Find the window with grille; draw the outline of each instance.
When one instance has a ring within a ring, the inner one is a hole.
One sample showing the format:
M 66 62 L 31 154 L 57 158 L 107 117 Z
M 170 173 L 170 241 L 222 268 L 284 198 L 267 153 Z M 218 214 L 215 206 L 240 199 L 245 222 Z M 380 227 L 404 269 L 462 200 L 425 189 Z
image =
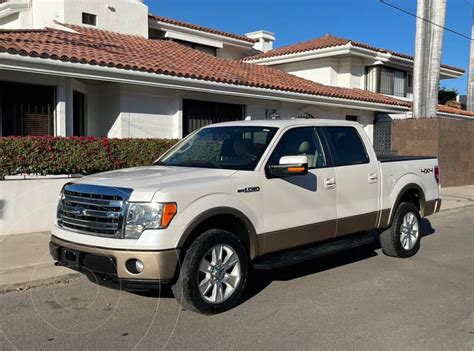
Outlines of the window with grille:
M 377 66 L 372 66 L 366 68 L 366 88 L 367 90 L 384 94 L 402 97 L 406 97 L 408 83 L 407 72 L 387 67 Z
M 82 15 L 82 23 L 85 24 L 93 26 L 96 26 L 97 24 L 97 15 L 83 12 Z

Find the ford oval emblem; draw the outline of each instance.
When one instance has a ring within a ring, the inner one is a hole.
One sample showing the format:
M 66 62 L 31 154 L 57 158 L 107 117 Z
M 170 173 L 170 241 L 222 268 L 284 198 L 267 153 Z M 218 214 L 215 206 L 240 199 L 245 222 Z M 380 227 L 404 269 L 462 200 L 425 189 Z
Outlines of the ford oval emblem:
M 71 209 L 71 213 L 75 215 L 76 216 L 86 215 L 85 214 L 86 209 L 81 206 L 76 206 Z

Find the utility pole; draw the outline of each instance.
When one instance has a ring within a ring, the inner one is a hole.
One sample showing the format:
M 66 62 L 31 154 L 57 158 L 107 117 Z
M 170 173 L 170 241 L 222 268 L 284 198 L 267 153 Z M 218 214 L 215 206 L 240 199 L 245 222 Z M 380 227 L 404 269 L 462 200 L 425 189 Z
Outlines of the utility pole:
M 415 49 L 414 72 L 413 76 L 414 82 L 413 92 L 414 96 L 413 107 L 413 118 L 428 117 L 435 117 L 437 113 L 440 68 L 444 31 L 446 7 L 446 0 L 418 0 L 417 5 L 417 15 L 416 28 Z
M 474 40 L 472 39 L 471 39 L 470 48 L 469 74 L 468 79 L 467 105 L 467 110 L 470 111 L 474 111 Z M 473 6 L 472 17 L 471 38 L 474 36 L 474 8 Z

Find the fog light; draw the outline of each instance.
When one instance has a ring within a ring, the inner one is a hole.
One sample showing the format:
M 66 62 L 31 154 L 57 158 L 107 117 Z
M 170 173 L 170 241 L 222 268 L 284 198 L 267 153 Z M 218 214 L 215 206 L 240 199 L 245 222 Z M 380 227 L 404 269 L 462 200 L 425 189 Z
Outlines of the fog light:
M 143 262 L 137 259 L 131 259 L 126 262 L 126 267 L 129 272 L 133 274 L 138 274 L 144 271 L 144 266 Z
M 136 270 L 139 274 L 140 273 L 143 271 L 144 267 L 144 265 L 142 261 L 138 260 L 136 260 L 135 264 Z

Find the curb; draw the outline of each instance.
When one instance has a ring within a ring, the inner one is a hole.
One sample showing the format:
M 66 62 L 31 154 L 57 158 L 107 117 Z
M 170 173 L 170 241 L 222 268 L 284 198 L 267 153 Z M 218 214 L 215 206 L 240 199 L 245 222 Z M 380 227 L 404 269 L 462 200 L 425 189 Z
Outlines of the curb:
M 21 282 L 9 284 L 4 284 L 0 285 L 0 295 L 9 293 L 13 292 L 24 291 L 34 288 L 43 287 L 54 285 L 62 283 L 68 283 L 75 280 L 79 279 L 82 274 L 78 272 L 74 272 L 60 276 L 38 279 L 25 282 Z

